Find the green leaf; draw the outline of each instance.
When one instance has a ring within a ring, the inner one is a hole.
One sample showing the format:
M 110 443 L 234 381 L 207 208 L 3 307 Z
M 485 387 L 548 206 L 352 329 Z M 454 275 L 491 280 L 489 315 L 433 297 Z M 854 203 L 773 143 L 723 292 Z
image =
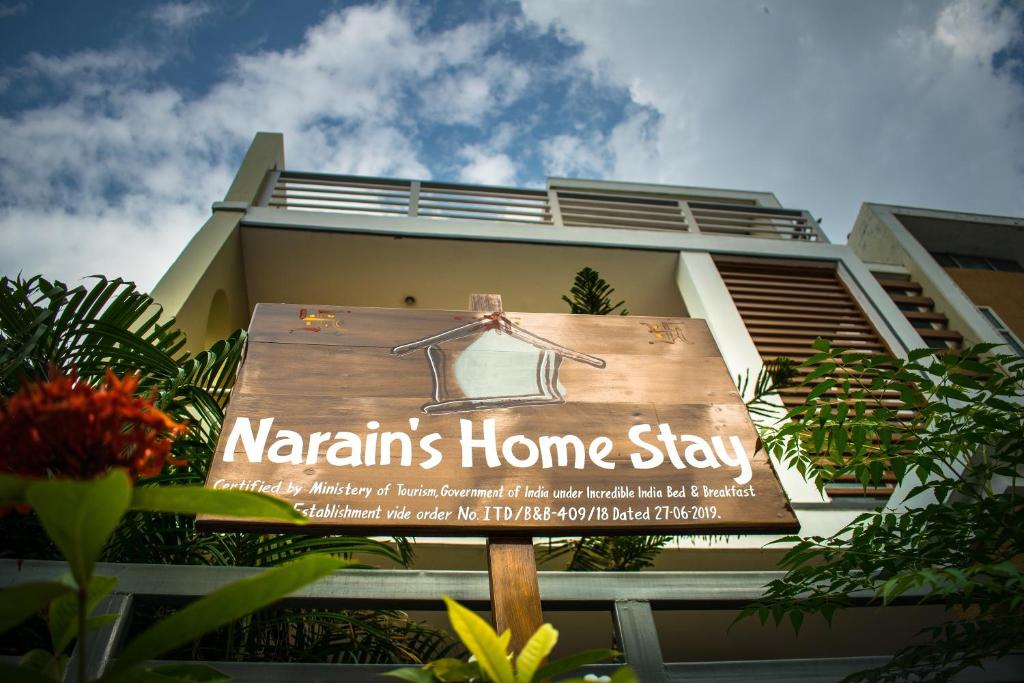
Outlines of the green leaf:
M 73 594 L 73 589 L 65 584 L 54 582 L 29 582 L 12 587 L 0 592 L 0 633 L 6 632 L 37 612 L 45 608 L 53 601 L 69 593 Z
M 612 675 L 610 683 L 639 683 L 635 673 L 631 667 L 627 666 L 624 666 L 620 668 Z
M 231 490 L 220 490 L 208 489 L 202 486 L 138 487 L 134 489 L 130 509 L 154 512 L 168 512 L 182 514 L 205 514 L 264 519 L 299 524 L 308 524 L 308 519 L 290 504 L 278 498 L 260 493 Z
M 535 680 L 543 680 L 566 673 L 588 665 L 596 663 L 619 656 L 621 653 L 615 650 L 605 648 L 588 650 L 552 662 L 540 668 L 535 674 Z
M 77 619 L 78 597 L 76 592 L 59 597 L 50 604 L 48 624 L 54 653 L 62 653 L 74 637 L 78 637 L 78 623 Z M 87 592 L 86 613 L 91 614 L 97 604 L 113 590 L 117 583 L 117 579 L 113 577 L 93 576 L 90 581 Z
M 112 675 L 121 674 L 138 663 L 155 658 L 212 630 L 271 604 L 304 586 L 317 580 L 346 565 L 346 561 L 322 555 L 312 555 L 264 572 L 256 576 L 232 583 L 209 594 L 154 625 L 140 635 L 125 647 L 110 670 Z
M 837 382 L 832 379 L 827 379 L 815 386 L 808 394 L 804 402 L 809 402 L 828 391 L 836 386 Z
M 481 676 L 479 665 L 475 662 L 466 662 L 453 658 L 443 658 L 429 663 L 422 668 L 444 683 L 452 683 L 465 681 L 478 680 Z
M 830 373 L 836 370 L 837 366 L 835 363 L 823 363 L 817 367 L 804 378 L 803 383 L 806 384 L 822 376 Z
M 47 533 L 61 551 L 68 562 L 78 585 L 87 585 L 94 565 L 103 547 L 127 510 L 131 494 L 131 483 L 124 470 L 116 469 L 104 476 L 90 481 L 53 480 L 34 483 L 27 490 L 27 500 L 35 510 Z
M 470 610 L 460 605 L 448 596 L 442 596 L 448 608 L 448 615 L 453 628 L 468 650 L 476 657 L 481 669 L 490 679 L 492 683 L 515 683 L 506 648 L 490 625 Z
M 804 616 L 802 612 L 798 611 L 791 611 L 789 615 L 795 634 L 799 634 L 799 631 L 803 621 Z
M 559 633 L 549 624 L 545 623 L 532 635 L 519 654 L 516 660 L 516 683 L 533 683 L 534 675 L 543 660 L 551 651 L 557 642 Z
M 0 474 L 0 505 L 23 504 L 25 491 L 30 484 L 34 483 L 34 480 L 20 477 L 8 474 Z
M 383 676 L 394 678 L 412 683 L 437 683 L 437 679 L 431 672 L 419 668 L 405 667 L 407 668 L 396 669 L 380 674 Z

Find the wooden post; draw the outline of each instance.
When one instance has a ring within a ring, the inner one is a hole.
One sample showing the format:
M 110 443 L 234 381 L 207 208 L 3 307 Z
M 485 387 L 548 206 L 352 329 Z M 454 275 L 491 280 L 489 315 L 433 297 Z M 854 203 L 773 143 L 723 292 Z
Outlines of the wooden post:
M 514 653 L 520 652 L 529 638 L 543 623 L 540 595 L 532 537 L 526 536 L 492 537 L 488 538 L 487 548 L 488 568 L 493 623 L 499 634 L 506 629 L 511 629 L 511 648 Z M 502 310 L 501 296 L 494 294 L 470 294 L 469 307 L 470 311 L 490 313 Z

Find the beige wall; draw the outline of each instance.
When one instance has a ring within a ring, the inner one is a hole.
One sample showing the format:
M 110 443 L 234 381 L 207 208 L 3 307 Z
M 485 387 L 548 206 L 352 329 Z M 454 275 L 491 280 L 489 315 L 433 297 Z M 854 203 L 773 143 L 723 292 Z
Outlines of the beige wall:
M 406 296 L 416 297 L 415 307 L 464 310 L 470 293 L 501 293 L 506 310 L 529 312 L 568 312 L 568 306 L 559 298 L 570 290 L 576 272 L 586 266 L 596 269 L 615 290 L 612 303 L 624 299 L 631 314 L 681 316 L 687 314 L 675 280 L 678 253 L 667 252 L 495 242 L 411 238 L 242 227 L 242 244 L 250 305 L 263 302 L 366 306 L 404 308 Z
M 153 292 L 154 299 L 165 307 L 167 313 L 176 317 L 177 326 L 186 333 L 188 341 L 188 350 L 193 353 L 203 350 L 216 338 L 222 338 L 235 329 L 247 327 L 249 315 L 249 305 L 246 295 L 238 222 L 241 214 L 237 212 L 217 211 L 205 224 L 183 255 L 196 256 L 193 261 L 168 273 Z
M 976 305 L 991 307 L 1019 338 L 1024 339 L 1024 273 L 988 271 L 979 269 L 945 268 L 950 276 Z

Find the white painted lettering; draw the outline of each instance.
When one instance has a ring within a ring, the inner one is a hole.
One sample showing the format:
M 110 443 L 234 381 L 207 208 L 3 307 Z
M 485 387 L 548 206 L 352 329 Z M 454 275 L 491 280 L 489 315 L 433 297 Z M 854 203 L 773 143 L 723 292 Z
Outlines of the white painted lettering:
M 271 430 L 274 418 L 265 418 L 260 420 L 258 432 L 254 436 L 250 419 L 245 417 L 238 417 L 235 422 L 227 441 L 223 458 L 224 462 L 233 462 L 237 444 L 240 439 L 245 455 L 250 463 L 261 463 L 266 443 Z
M 722 462 L 730 466 L 740 468 L 740 475 L 734 478 L 738 485 L 746 484 L 751 479 L 752 473 L 749 458 L 745 451 L 742 443 L 738 437 L 734 435 L 729 437 L 735 457 L 731 456 L 728 452 L 721 436 L 716 435 L 711 437 L 711 441 L 718 456 Z
M 634 452 L 629 455 L 635 469 L 650 469 L 660 466 L 664 460 L 664 455 L 660 449 L 643 441 L 639 435 L 652 431 L 649 424 L 639 424 L 631 427 L 628 433 L 628 437 L 631 442 L 639 446 L 650 453 L 650 458 L 645 460 L 640 452 Z

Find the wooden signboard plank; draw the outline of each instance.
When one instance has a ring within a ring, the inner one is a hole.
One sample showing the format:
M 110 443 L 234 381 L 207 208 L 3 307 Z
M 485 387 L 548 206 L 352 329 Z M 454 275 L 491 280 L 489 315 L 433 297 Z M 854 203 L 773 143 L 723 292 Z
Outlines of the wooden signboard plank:
M 311 532 L 425 535 L 538 535 L 666 533 L 776 533 L 796 530 L 796 520 L 705 322 L 693 319 L 456 311 L 440 311 L 259 304 L 254 314 L 245 360 L 231 400 L 207 486 L 262 491 L 281 496 L 309 516 Z M 201 518 L 211 528 L 272 530 L 265 522 Z

